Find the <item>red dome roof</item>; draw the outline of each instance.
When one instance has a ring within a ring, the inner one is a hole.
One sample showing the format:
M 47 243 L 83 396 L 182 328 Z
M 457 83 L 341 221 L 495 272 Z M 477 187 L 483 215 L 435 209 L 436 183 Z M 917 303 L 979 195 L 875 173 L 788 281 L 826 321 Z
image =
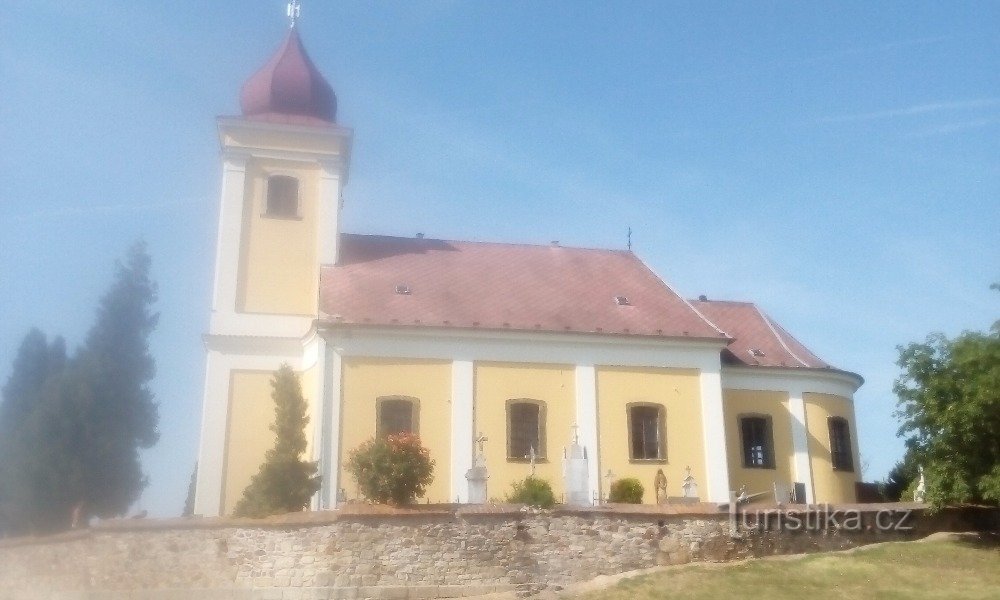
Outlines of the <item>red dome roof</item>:
M 336 119 L 336 97 L 332 88 L 315 67 L 303 47 L 297 29 L 293 27 L 282 45 L 273 57 L 258 71 L 244 83 L 241 93 L 241 106 L 243 115 L 251 119 L 303 124 L 316 123 L 333 123 Z

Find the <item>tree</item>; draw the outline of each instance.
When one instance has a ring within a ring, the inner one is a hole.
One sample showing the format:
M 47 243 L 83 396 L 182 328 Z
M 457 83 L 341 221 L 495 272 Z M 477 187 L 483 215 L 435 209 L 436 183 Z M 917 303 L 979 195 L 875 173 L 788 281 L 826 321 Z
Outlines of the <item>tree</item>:
M 364 497 L 372 502 L 393 504 L 399 506 L 411 503 L 418 497 L 422 496 L 433 479 L 434 460 L 430 458 L 428 449 L 423 446 L 418 436 L 407 431 L 378 438 L 373 438 L 351 451 L 346 467 L 357 482 Z
M 80 349 L 67 361 L 59 339 L 49 348 L 47 369 L 41 377 L 37 359 L 17 364 L 5 390 L 3 422 L 16 432 L 4 451 L 5 473 L 3 478 L 18 530 L 41 533 L 68 528 L 93 516 L 108 517 L 124 515 L 146 485 L 139 458 L 139 450 L 151 447 L 157 440 L 157 408 L 149 385 L 156 371 L 147 341 L 159 318 L 151 310 L 156 298 L 156 286 L 150 278 L 150 258 L 143 243 L 132 246 L 124 262 L 117 264 L 114 281 L 99 303 L 96 319 Z M 31 349 L 24 356 L 37 356 L 41 352 L 37 335 L 29 334 Z
M 1000 505 L 1000 321 L 996 321 L 989 332 L 965 332 L 952 340 L 939 333 L 930 335 L 923 344 L 912 343 L 900 349 L 899 366 L 904 370 L 893 388 L 899 399 L 897 414 L 903 420 L 899 435 L 908 435 L 907 444 L 913 450 L 916 462 L 924 466 L 928 500 L 935 508 L 950 503 L 981 502 Z
M 234 511 L 234 515 L 259 518 L 271 515 L 303 510 L 320 487 L 320 477 L 316 475 L 319 465 L 315 462 L 302 461 L 301 456 L 306 450 L 305 426 L 309 422 L 299 380 L 289 365 L 283 363 L 272 379 L 272 398 L 275 403 L 275 420 L 270 428 L 275 434 L 275 446 L 266 452 L 265 461 L 244 492 Z
M 66 363 L 65 343 L 59 336 L 50 343 L 39 329 L 33 328 L 24 338 L 14 361 L 11 375 L 3 388 L 0 406 L 0 533 L 13 534 L 25 533 L 31 530 L 30 524 L 36 520 L 34 498 L 39 495 L 35 488 L 33 474 L 28 468 L 31 461 L 31 439 L 25 425 L 40 403 L 47 382 L 62 372 Z
M 182 517 L 189 517 L 194 515 L 194 507 L 196 492 L 197 480 L 198 464 L 196 462 L 190 479 L 184 506 L 182 512 Z
M 919 476 L 917 460 L 913 451 L 908 447 L 903 458 L 894 465 L 887 475 L 885 480 L 879 482 L 880 493 L 885 500 L 892 502 L 913 500 L 912 496 L 908 498 L 904 494 Z

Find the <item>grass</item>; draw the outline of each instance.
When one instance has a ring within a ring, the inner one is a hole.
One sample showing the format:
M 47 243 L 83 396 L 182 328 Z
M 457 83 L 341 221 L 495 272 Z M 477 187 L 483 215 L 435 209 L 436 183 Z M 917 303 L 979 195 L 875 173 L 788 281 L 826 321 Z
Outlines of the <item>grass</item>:
M 728 565 L 688 565 L 624 580 L 610 588 L 577 596 L 581 600 L 606 600 L 755 598 L 801 600 L 876 598 L 897 599 L 1000 599 L 1000 546 L 995 541 L 963 540 L 955 541 L 931 541 L 885 544 L 848 553 L 819 554 L 782 560 L 757 560 Z

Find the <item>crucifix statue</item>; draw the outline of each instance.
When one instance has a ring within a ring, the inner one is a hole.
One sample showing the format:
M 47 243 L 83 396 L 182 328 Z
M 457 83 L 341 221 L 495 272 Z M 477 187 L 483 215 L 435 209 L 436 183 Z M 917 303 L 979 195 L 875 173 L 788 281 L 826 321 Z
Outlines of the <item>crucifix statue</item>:
M 575 423 L 571 426 L 573 433 L 573 443 L 578 446 L 579 442 L 579 425 Z
M 290 20 L 290 26 L 294 28 L 300 16 L 300 5 L 299 0 L 291 0 L 287 6 L 287 15 Z
M 534 477 L 536 473 L 536 461 L 537 455 L 533 445 L 529 447 L 529 452 L 526 456 L 529 460 L 531 471 L 531 476 Z

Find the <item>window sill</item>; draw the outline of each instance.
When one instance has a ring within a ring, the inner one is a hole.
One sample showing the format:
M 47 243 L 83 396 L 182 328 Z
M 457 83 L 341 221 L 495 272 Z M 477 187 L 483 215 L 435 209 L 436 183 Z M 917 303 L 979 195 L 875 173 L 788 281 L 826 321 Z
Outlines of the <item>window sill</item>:
M 527 458 L 513 457 L 507 457 L 507 462 L 510 463 L 526 464 L 530 464 L 531 460 Z M 534 462 L 537 464 L 546 464 L 550 461 L 543 457 L 536 457 Z
M 302 221 L 304 217 L 297 215 L 279 215 L 275 214 L 261 213 L 259 217 L 266 219 L 282 220 L 291 221 Z
M 668 464 L 668 460 L 664 458 L 663 459 L 657 458 L 652 459 L 640 458 L 630 458 L 629 462 L 633 464 Z
M 760 470 L 776 470 L 776 466 L 766 465 L 743 465 L 743 469 Z
M 852 466 L 851 468 L 844 467 L 833 467 L 833 471 L 835 472 L 846 473 L 854 473 L 855 471 Z

